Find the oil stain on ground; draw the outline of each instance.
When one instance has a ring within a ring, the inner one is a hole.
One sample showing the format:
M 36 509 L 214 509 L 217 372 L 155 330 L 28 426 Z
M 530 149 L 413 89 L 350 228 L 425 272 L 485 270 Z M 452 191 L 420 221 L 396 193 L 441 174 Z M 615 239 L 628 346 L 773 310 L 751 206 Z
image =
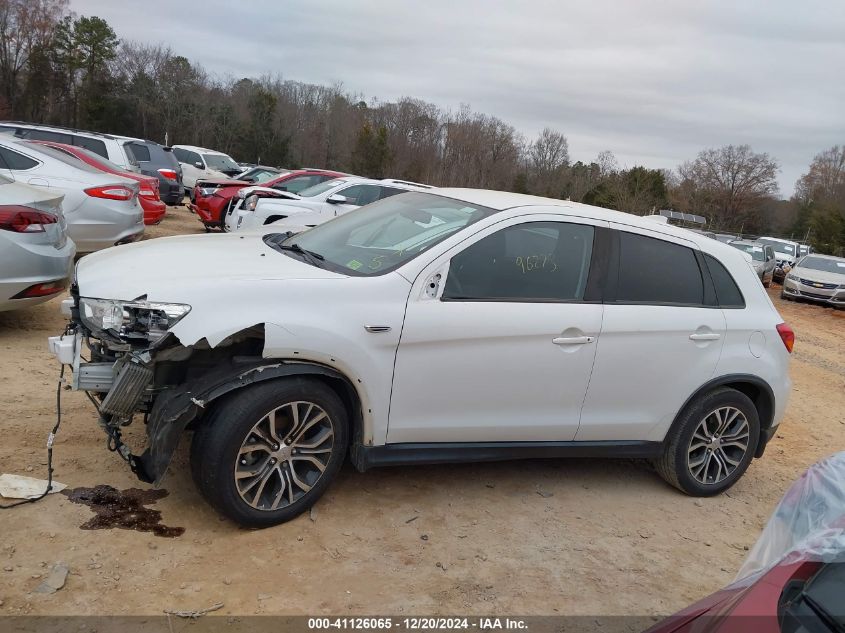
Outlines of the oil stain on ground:
M 153 533 L 157 537 L 178 537 L 186 530 L 182 527 L 169 527 L 161 524 L 161 512 L 145 507 L 158 501 L 168 495 L 167 490 L 145 490 L 132 488 L 121 491 L 107 485 L 99 485 L 92 488 L 81 487 L 62 491 L 72 502 L 89 506 L 96 515 L 80 527 L 87 530 L 119 528 Z

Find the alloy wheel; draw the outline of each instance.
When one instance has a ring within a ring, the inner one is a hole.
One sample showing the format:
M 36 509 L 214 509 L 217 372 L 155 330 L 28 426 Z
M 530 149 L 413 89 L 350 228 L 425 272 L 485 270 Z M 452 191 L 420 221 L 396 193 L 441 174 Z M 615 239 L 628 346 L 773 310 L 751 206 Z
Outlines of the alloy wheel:
M 689 445 L 687 461 L 689 471 L 695 480 L 704 485 L 713 485 L 721 482 L 731 475 L 742 462 L 748 450 L 750 438 L 750 427 L 747 419 L 740 409 L 730 406 L 725 406 L 714 410 L 703 418 L 694 432 Z
M 250 506 L 259 510 L 274 511 L 292 504 L 309 492 L 323 474 L 331 457 L 335 439 L 333 423 L 326 411 L 315 403 L 304 401 L 288 402 L 269 412 L 257 422 L 246 436 L 238 452 L 234 470 L 235 484 L 241 499 Z

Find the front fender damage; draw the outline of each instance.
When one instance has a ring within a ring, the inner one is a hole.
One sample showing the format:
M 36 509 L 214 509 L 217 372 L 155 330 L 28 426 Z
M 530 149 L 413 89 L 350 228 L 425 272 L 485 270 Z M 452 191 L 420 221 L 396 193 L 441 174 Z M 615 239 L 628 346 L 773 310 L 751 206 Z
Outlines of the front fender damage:
M 228 393 L 255 383 L 281 377 L 297 375 L 322 375 L 341 380 L 351 388 L 347 378 L 333 369 L 316 364 L 298 361 L 278 361 L 256 360 L 233 366 L 228 365 L 183 384 L 160 393 L 150 413 L 147 427 L 148 447 L 138 459 L 147 477 L 157 486 L 163 479 L 183 432 L 190 423 L 201 416 L 210 403 Z

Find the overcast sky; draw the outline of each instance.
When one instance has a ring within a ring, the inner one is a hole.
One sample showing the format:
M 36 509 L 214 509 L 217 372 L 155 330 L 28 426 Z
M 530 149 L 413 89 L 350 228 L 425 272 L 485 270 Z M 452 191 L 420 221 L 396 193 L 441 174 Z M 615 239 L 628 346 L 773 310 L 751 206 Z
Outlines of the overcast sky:
M 531 139 L 546 125 L 564 131 L 569 141 L 571 159 L 590 161 L 602 150 L 611 149 L 622 166 L 674 167 L 706 147 L 746 143 L 779 159 L 781 192 L 786 198 L 816 152 L 845 140 L 845 1 L 796 0 L 683 2 L 676 0 L 483 1 L 443 0 L 420 2 L 341 0 L 298 2 L 271 0 L 146 0 L 142 3 L 108 0 L 72 0 L 70 8 L 80 15 L 97 15 L 107 20 L 121 38 L 164 44 L 219 76 L 256 77 L 269 73 L 309 83 L 342 83 L 347 91 L 386 101 L 409 95 L 455 110 L 464 102 L 475 110 L 500 117 Z

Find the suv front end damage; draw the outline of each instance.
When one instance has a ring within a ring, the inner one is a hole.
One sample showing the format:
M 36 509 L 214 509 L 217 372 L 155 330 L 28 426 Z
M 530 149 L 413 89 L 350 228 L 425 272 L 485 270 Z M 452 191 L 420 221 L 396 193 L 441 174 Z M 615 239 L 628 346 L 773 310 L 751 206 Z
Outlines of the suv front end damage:
M 99 412 L 99 424 L 107 434 L 109 449 L 118 452 L 142 481 L 151 482 L 160 478 L 160 473 L 150 472 L 145 466 L 145 455 L 135 457 L 121 439 L 121 428 L 131 423 L 136 413 L 143 413 L 146 421 L 153 409 L 157 395 L 169 386 L 156 380 L 156 369 L 159 362 L 178 349 L 185 350 L 168 331 L 173 325 L 190 312 L 190 305 L 148 302 L 144 296 L 128 301 L 80 297 L 78 285 L 71 285 L 71 298 L 62 306 L 69 313 L 70 321 L 64 334 L 50 339 L 50 348 L 62 364 L 70 365 L 73 373 L 72 389 L 87 392 Z

